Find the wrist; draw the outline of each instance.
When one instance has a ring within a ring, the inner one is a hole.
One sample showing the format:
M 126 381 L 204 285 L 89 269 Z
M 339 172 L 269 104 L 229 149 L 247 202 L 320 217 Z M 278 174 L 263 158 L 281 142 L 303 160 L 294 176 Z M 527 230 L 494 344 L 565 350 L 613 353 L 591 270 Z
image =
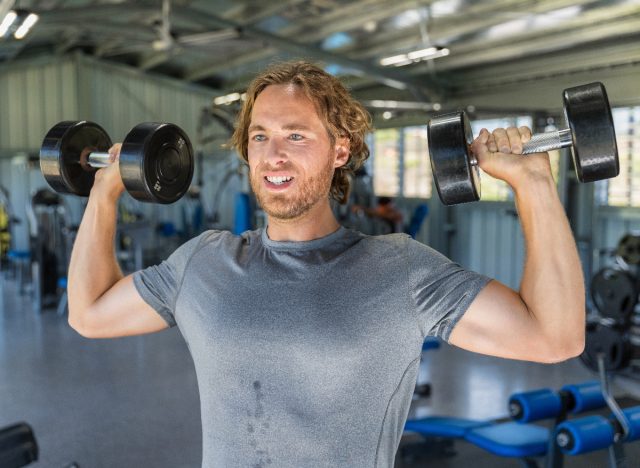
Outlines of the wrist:
M 558 196 L 556 183 L 551 175 L 533 174 L 528 174 L 528 175 L 519 179 L 511 185 L 516 199 L 529 199 L 542 198 L 551 194 L 556 199 Z

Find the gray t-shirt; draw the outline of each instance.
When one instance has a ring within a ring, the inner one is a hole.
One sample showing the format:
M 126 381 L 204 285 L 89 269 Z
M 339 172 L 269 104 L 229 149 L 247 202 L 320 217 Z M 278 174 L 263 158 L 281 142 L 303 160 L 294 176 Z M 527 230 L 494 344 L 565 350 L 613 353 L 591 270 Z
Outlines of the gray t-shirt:
M 423 340 L 429 334 L 447 340 L 454 326 L 489 279 L 460 267 L 432 249 L 401 234 L 373 237 L 343 228 L 323 238 L 304 242 L 277 242 L 269 239 L 265 230 L 248 231 L 239 236 L 223 231 L 208 231 L 181 246 L 166 261 L 134 274 L 134 283 L 141 296 L 172 326 L 178 325 L 194 360 L 200 395 L 203 438 L 203 467 L 299 468 L 304 467 L 392 467 L 408 411 L 417 376 Z

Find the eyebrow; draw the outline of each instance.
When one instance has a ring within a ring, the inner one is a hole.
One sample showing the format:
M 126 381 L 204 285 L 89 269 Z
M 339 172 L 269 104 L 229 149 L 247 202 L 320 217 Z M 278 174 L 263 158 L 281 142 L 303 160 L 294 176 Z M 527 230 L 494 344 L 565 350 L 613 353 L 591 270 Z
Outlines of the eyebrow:
M 304 124 L 298 123 L 291 123 L 283 126 L 282 128 L 285 130 L 300 130 L 309 131 L 312 129 Z M 265 128 L 261 125 L 255 124 L 248 127 L 248 132 L 255 131 L 265 131 Z

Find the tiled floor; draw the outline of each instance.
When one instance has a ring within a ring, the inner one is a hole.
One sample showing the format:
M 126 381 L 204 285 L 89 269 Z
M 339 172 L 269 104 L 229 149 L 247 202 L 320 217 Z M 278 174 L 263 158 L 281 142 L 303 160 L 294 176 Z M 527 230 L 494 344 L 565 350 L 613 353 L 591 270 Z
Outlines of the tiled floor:
M 28 297 L 18 295 L 14 282 L 2 278 L 0 310 L 0 427 L 19 421 L 26 421 L 33 426 L 40 448 L 40 461 L 34 467 L 63 467 L 76 460 L 82 468 L 115 467 L 198 467 L 201 459 L 201 444 L 199 404 L 194 368 L 186 346 L 179 332 L 175 329 L 148 336 L 109 340 L 87 340 L 76 334 L 66 323 L 66 318 L 49 311 L 39 315 L 33 312 Z M 576 360 L 556 365 L 547 365 L 510 361 L 476 355 L 444 345 L 440 349 L 426 352 L 421 378 L 432 382 L 433 393 L 430 398 L 414 402 L 410 416 L 417 417 L 435 414 L 475 418 L 506 417 L 506 401 L 512 392 L 546 386 L 556 389 L 567 383 L 583 381 L 594 377 Z M 463 443 L 459 456 L 414 466 L 468 466 L 472 459 L 475 468 L 482 466 L 519 466 L 516 460 L 500 460 Z

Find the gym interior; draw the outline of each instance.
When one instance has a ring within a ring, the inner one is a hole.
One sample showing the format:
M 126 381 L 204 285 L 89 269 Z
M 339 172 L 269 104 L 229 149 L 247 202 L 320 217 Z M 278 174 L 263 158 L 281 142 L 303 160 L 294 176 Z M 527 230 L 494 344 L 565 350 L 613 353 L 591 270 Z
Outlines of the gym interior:
M 333 206 L 341 225 L 375 236 L 402 231 L 460 264 L 518 290 L 527 254 L 512 189 L 482 172 L 479 181 L 463 140 L 485 128 L 524 126 L 546 136 L 555 182 L 577 244 L 586 285 L 586 347 L 579 357 L 551 365 L 477 355 L 432 338 L 425 340 L 415 391 L 395 460 L 395 467 L 591 467 L 640 466 L 640 271 L 640 30 L 640 0 L 519 1 L 423 0 L 212 0 L 0 0 L 0 441 L 0 467 L 196 467 L 202 463 L 202 436 L 198 382 L 188 347 L 177 328 L 142 336 L 100 340 L 83 338 L 68 325 L 67 268 L 96 168 L 109 164 L 104 154 L 113 143 L 125 141 L 120 162 L 128 192 L 120 198 L 115 242 L 118 262 L 126 274 L 160 263 L 182 244 L 206 230 L 227 230 L 236 234 L 265 227 L 267 219 L 250 188 L 247 167 L 228 145 L 248 84 L 258 72 L 274 62 L 304 58 L 339 78 L 372 116 L 374 129 L 367 141 L 372 155 L 354 176 L 348 204 Z M 175 182 L 165 193 L 154 189 L 144 165 L 154 139 L 174 141 L 175 161 L 150 169 Z M 457 163 L 466 172 L 462 199 L 442 203 L 458 181 L 437 158 L 447 158 L 456 135 L 460 140 Z M 578 106 L 584 93 L 598 105 Z M 75 161 L 62 160 L 64 152 L 74 153 Z M 252 466 L 277 466 L 268 459 Z

